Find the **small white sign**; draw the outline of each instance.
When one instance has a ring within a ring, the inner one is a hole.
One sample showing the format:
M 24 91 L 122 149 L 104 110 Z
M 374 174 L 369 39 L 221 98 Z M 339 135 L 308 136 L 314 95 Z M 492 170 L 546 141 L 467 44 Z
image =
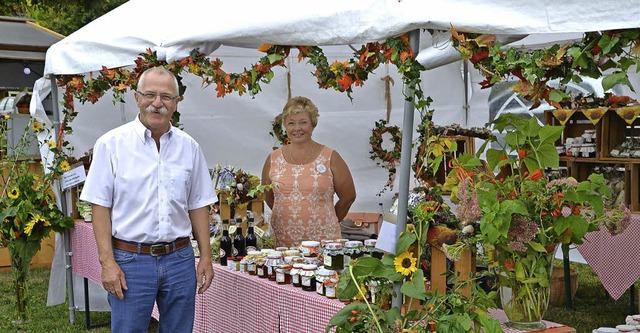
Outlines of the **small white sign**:
M 63 190 L 64 190 L 82 183 L 86 180 L 86 175 L 84 167 L 81 163 L 77 166 L 75 166 L 70 170 L 62 174 L 62 178 L 61 181 Z
M 265 232 L 262 228 L 258 227 L 256 227 L 255 229 L 254 227 L 254 232 L 257 237 L 262 238 L 264 237 Z
M 391 223 L 387 221 L 383 221 L 376 244 L 375 248 L 384 251 L 388 253 L 395 254 L 395 251 L 397 239 L 397 235 L 396 224 Z

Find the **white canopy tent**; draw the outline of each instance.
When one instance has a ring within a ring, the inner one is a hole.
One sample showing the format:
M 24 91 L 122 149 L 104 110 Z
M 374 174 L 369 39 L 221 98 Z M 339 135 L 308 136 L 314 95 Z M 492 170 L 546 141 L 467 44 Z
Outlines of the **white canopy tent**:
M 101 17 L 54 45 L 47 51 L 44 76 L 91 73 L 101 69 L 133 65 L 134 60 L 147 49 L 157 51 L 160 58 L 170 61 L 184 58 L 194 49 L 224 61 L 224 69 L 230 73 L 251 66 L 262 54 L 255 50 L 262 43 L 285 45 L 322 45 L 330 61 L 348 58 L 353 54 L 348 46 L 377 41 L 418 29 L 448 30 L 452 25 L 459 31 L 492 33 L 516 39 L 532 34 L 530 44 L 546 43 L 551 40 L 573 38 L 582 32 L 640 27 L 640 0 L 566 1 L 515 0 L 507 2 L 494 0 L 365 0 L 343 1 L 329 0 L 319 3 L 284 0 L 267 3 L 250 0 L 212 2 L 203 0 L 161 1 L 132 0 Z M 314 137 L 317 141 L 336 148 L 349 164 L 356 183 L 358 198 L 351 210 L 375 210 L 378 202 L 390 204 L 392 191 L 376 196 L 386 183 L 387 173 L 369 159 L 368 138 L 376 120 L 386 118 L 386 96 L 390 97 L 392 106 L 390 123 L 402 126 L 406 137 L 412 138 L 414 116 L 410 106 L 405 108 L 400 77 L 393 67 L 380 67 L 361 88 L 354 89 L 352 102 L 342 92 L 318 90 L 311 65 L 295 62 L 295 55 L 289 58 L 286 69 L 277 69 L 272 83 L 262 85 L 262 92 L 255 97 L 232 95 L 216 99 L 214 89 L 202 89 L 198 78 L 186 74 L 184 84 L 188 87 L 184 100 L 179 106 L 183 127 L 203 146 L 208 164 L 233 165 L 259 175 L 265 157 L 277 141 L 268 135 L 274 115 L 279 113 L 290 93 L 310 97 L 319 107 L 321 116 Z M 479 91 L 477 82 L 483 79 L 473 70 L 465 72 L 448 45 L 446 34 L 432 35 L 423 31 L 420 38 L 421 51 L 417 58 L 429 69 L 422 74 L 423 91 L 434 98 L 435 120 L 437 124 L 458 123 L 465 127 L 482 126 L 489 120 L 487 102 L 489 91 Z M 75 155 L 80 156 L 92 146 L 96 138 L 108 130 L 131 120 L 138 113 L 130 93 L 123 104 L 113 105 L 110 98 L 104 98 L 95 105 L 75 105 L 79 114 L 73 124 L 74 134 L 67 138 L 75 148 Z M 405 143 L 399 175 L 407 177 L 394 188 L 406 196 L 410 159 Z M 35 93 L 30 112 L 37 118 L 48 121 Z M 44 79 L 36 84 L 43 98 L 51 88 L 49 81 Z M 388 75 L 396 85 L 386 92 L 383 78 Z M 625 12 L 623 20 L 620 13 L 622 7 Z

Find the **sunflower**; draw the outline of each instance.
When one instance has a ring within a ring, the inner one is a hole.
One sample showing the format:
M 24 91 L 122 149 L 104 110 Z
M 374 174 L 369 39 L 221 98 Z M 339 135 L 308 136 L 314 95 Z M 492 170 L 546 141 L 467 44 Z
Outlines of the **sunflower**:
M 36 120 L 33 120 L 31 123 L 31 129 L 35 132 L 41 132 L 43 129 L 43 124 Z
M 38 214 L 36 214 L 25 226 L 25 228 L 24 233 L 30 236 L 34 227 L 38 224 L 42 224 L 44 226 L 49 226 L 51 225 L 49 221 L 45 220 L 43 217 Z
M 55 148 L 56 146 L 56 145 L 55 141 L 49 140 L 47 140 L 46 143 L 49 147 L 51 149 Z
M 417 270 L 417 258 L 414 257 L 412 252 L 405 251 L 394 259 L 394 264 L 396 272 L 403 274 L 405 276 L 409 275 Z
M 67 161 L 63 161 L 60 163 L 60 167 L 62 171 L 69 171 L 71 167 L 70 166 L 69 162 Z
M 8 197 L 12 199 L 17 199 L 20 193 L 18 189 L 19 188 L 13 187 L 9 190 L 8 195 Z

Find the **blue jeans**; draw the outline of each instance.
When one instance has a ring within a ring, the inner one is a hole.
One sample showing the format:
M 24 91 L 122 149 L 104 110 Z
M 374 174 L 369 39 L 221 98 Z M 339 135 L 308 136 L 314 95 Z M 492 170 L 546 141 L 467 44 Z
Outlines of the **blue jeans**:
M 192 332 L 194 320 L 196 287 L 196 277 L 194 253 L 190 245 L 169 254 L 158 256 L 125 251 L 118 249 L 113 249 L 115 259 L 125 274 L 128 290 L 123 290 L 125 297 L 121 300 L 111 294 L 107 295 L 111 307 L 111 326 L 112 332 L 141 333 L 147 332 L 155 301 L 160 312 L 158 332 Z

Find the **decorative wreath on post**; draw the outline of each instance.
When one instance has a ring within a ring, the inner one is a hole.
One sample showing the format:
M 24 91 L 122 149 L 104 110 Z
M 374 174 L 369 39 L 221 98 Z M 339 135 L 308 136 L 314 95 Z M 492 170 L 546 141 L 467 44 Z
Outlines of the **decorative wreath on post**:
M 386 120 L 380 120 L 376 122 L 369 140 L 371 146 L 370 159 L 375 160 L 377 165 L 381 165 L 384 169 L 388 170 L 389 174 L 388 182 L 380 193 L 381 193 L 388 187 L 393 190 L 393 184 L 395 177 L 396 168 L 395 165 L 400 161 L 402 140 L 402 132 L 398 126 L 388 126 Z M 383 135 L 388 132 L 391 136 L 391 140 L 394 144 L 394 148 L 390 151 L 382 148 Z
M 275 117 L 275 118 L 272 122 L 272 130 L 269 134 L 277 139 L 281 146 L 283 146 L 289 144 L 290 142 L 285 129 L 283 128 L 282 123 L 281 115 L 279 115 Z M 272 150 L 275 150 L 279 148 L 274 146 Z

